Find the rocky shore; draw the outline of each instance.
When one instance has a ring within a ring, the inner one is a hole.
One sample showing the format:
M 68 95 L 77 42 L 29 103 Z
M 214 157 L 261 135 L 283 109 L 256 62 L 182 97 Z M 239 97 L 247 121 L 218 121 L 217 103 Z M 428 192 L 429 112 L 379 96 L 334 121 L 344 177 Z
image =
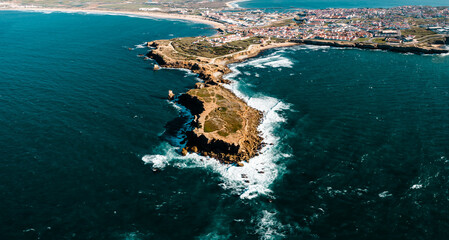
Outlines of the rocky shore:
M 257 155 L 262 145 L 262 139 L 257 129 L 263 117 L 263 113 L 249 106 L 241 99 L 221 84 L 230 82 L 222 77 L 232 71 L 227 66 L 231 63 L 239 62 L 258 55 L 264 50 L 271 48 L 283 47 L 302 44 L 368 49 L 378 49 L 404 53 L 427 54 L 440 54 L 449 52 L 445 49 L 434 47 L 423 47 L 367 43 L 319 40 L 298 40 L 281 43 L 257 44 L 250 45 L 247 49 L 231 54 L 213 58 L 190 55 L 175 49 L 172 44 L 172 40 L 159 40 L 148 43 L 148 47 L 152 49 L 147 56 L 158 62 L 153 69 L 168 68 L 181 68 L 190 70 L 198 75 L 204 82 L 197 83 L 194 88 L 176 98 L 173 92 L 169 91 L 169 99 L 173 100 L 189 109 L 194 116 L 194 129 L 187 133 L 187 146 L 181 151 L 184 155 L 191 151 L 205 156 L 209 156 L 217 159 L 224 163 L 242 165 L 241 161 L 247 161 Z
M 153 49 L 148 53 L 148 57 L 154 59 L 160 67 L 171 68 L 181 68 L 188 69 L 197 74 L 204 82 L 196 83 L 195 88 L 177 97 L 177 102 L 189 109 L 195 117 L 193 130 L 187 133 L 187 144 L 182 153 L 194 152 L 215 158 L 224 163 L 242 165 L 241 161 L 247 161 L 257 155 L 262 145 L 262 139 L 259 134 L 258 127 L 264 114 L 249 106 L 241 99 L 221 84 L 229 82 L 222 77 L 231 71 L 226 65 L 237 62 L 259 55 L 264 49 L 294 45 L 297 43 L 275 43 L 267 45 L 258 44 L 252 45 L 247 49 L 236 53 L 215 58 L 207 58 L 183 54 L 174 49 L 170 40 L 158 40 L 160 41 L 149 42 L 147 46 Z
M 400 45 L 380 44 L 376 43 L 354 42 L 341 41 L 325 40 L 297 40 L 294 42 L 305 44 L 326 46 L 351 48 L 370 49 L 377 49 L 395 52 L 405 53 L 422 54 L 440 54 L 449 53 L 449 50 L 437 47 L 430 46 L 428 47 L 423 46 L 405 45 Z

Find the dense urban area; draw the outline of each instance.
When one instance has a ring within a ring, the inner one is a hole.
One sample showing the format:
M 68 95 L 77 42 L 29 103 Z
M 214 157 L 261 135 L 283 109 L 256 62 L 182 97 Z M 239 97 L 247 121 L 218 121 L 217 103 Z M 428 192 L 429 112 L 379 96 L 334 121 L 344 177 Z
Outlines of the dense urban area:
M 352 9 L 329 9 L 285 11 L 283 12 L 256 10 L 226 11 L 218 11 L 204 10 L 201 14 L 205 17 L 225 24 L 227 28 L 219 38 L 213 38 L 209 40 L 216 45 L 239 40 L 243 40 L 253 36 L 286 39 L 314 39 L 379 43 L 420 45 L 441 44 L 449 33 L 449 7 L 403 6 L 389 9 L 356 8 Z
M 214 46 L 220 46 L 229 42 L 247 39 L 253 37 L 261 37 L 269 39 L 308 40 L 321 40 L 344 41 L 387 44 L 392 45 L 406 45 L 419 47 L 426 46 L 432 47 L 443 44 L 449 35 L 449 7 L 411 6 L 404 6 L 392 8 L 336 8 L 311 10 L 307 9 L 243 9 L 228 1 L 169 1 L 161 0 L 157 1 L 137 2 L 130 1 L 122 2 L 113 1 L 98 3 L 94 1 L 69 2 L 48 0 L 40 2 L 38 6 L 34 5 L 37 1 L 6 1 L 0 4 L 0 8 L 11 8 L 18 7 L 31 9 L 45 7 L 68 7 L 84 9 L 129 10 L 151 14 L 169 14 L 200 17 L 206 20 L 223 24 L 220 35 L 204 39 Z

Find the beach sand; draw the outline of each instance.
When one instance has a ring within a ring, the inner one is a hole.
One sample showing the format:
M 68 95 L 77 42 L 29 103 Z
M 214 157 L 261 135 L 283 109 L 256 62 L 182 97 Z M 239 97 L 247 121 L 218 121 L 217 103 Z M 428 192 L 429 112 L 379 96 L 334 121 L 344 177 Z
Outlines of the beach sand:
M 0 11 L 18 11 L 41 12 L 56 12 L 75 13 L 80 12 L 92 14 L 115 15 L 128 15 L 142 17 L 156 18 L 167 19 L 184 20 L 189 21 L 206 24 L 211 26 L 215 28 L 227 28 L 224 24 L 210 20 L 200 16 L 188 15 L 175 14 L 171 14 L 159 12 L 154 12 L 132 11 L 124 11 L 102 10 L 79 8 L 27 8 L 23 7 L 23 8 L 16 7 L 14 8 L 0 8 Z
M 250 0 L 235 0 L 233 1 L 228 2 L 227 1 L 226 6 L 231 9 L 241 8 L 238 4 L 238 3 L 248 1 Z

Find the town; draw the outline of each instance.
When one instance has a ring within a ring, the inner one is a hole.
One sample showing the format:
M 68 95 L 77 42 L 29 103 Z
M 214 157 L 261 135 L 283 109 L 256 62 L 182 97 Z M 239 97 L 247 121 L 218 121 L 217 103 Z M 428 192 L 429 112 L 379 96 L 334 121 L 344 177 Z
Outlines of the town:
M 443 45 L 449 35 L 449 7 L 411 6 L 402 6 L 388 9 L 382 8 L 325 9 L 310 10 L 304 9 L 285 10 L 281 12 L 256 9 L 224 9 L 220 10 L 204 9 L 198 13 L 206 19 L 219 22 L 225 25 L 227 29 L 221 29 L 220 35 L 207 40 L 213 45 L 217 46 L 234 41 L 243 40 L 253 37 L 263 37 L 290 40 L 328 40 L 387 44 L 398 45 L 429 46 Z M 183 10 L 180 14 L 186 14 L 190 11 Z

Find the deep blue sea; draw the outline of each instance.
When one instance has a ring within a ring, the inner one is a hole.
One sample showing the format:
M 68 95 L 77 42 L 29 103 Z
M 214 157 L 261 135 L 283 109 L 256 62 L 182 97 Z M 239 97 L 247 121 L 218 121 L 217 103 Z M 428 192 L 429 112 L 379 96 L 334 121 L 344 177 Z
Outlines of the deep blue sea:
M 260 155 L 241 168 L 222 165 L 213 160 L 193 155 L 182 157 L 176 143 L 188 115 L 182 109 L 166 100 L 168 89 L 180 94 L 192 87 L 197 80 L 195 75 L 185 71 L 167 69 L 152 71 L 152 63 L 136 56 L 149 51 L 140 44 L 156 39 L 215 34 L 208 26 L 185 22 L 87 14 L 0 12 L 0 239 L 93 239 L 97 240 L 200 239 L 449 239 L 449 56 L 420 56 L 378 51 L 305 46 L 269 50 L 260 56 L 232 66 L 233 72 L 227 77 L 234 81 L 228 87 L 254 107 L 265 113 L 260 130 L 267 144 Z

